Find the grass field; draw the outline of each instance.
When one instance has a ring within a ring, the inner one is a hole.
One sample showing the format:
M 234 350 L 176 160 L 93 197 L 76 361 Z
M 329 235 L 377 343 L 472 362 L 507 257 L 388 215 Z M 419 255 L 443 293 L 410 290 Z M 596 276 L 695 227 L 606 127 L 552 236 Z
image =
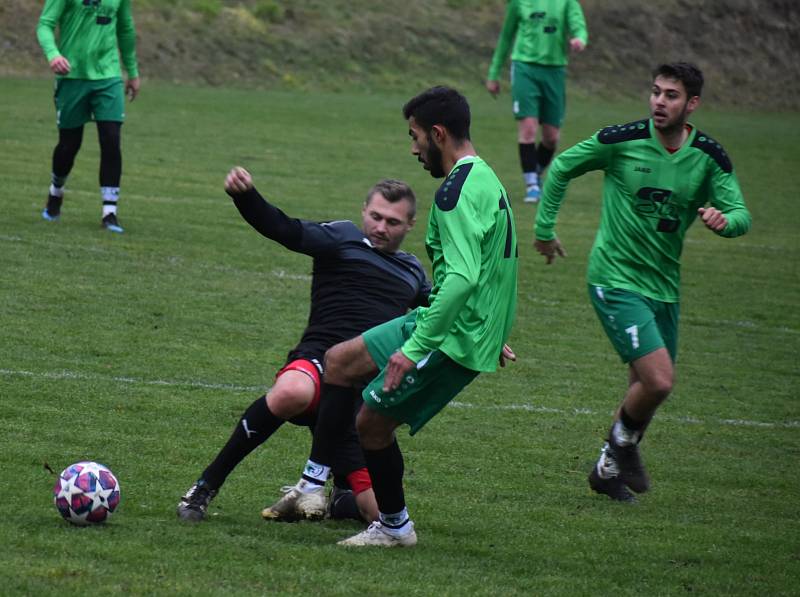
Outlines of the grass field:
M 700 110 L 694 122 L 724 144 L 735 163 L 755 224 L 740 240 L 719 239 L 697 225 L 689 234 L 685 251 L 680 353 L 676 390 L 648 432 L 642 451 L 653 478 L 653 490 L 630 508 L 591 494 L 585 480 L 627 379 L 584 296 L 586 259 L 599 215 L 599 173 L 573 183 L 558 228 L 570 257 L 547 268 L 531 248 L 533 208 L 515 202 L 521 255 L 519 311 L 511 341 L 521 360 L 501 373 L 483 376 L 413 439 L 402 433 L 408 502 L 421 542 L 414 550 L 345 551 L 334 543 L 359 527 L 345 522 L 266 524 L 258 515 L 281 485 L 295 481 L 307 454 L 308 431 L 287 426 L 236 471 L 212 505 L 210 521 L 193 527 L 177 522 L 175 502 L 221 446 L 242 410 L 267 386 L 306 323 L 310 262 L 265 240 L 245 224 L 220 188 L 228 167 L 239 163 L 250 169 L 260 190 L 290 214 L 311 219 L 358 218 L 363 193 L 380 177 L 409 180 L 422 200 L 420 223 L 406 247 L 422 257 L 426 211 L 436 184 L 410 155 L 399 95 L 276 93 L 147 84 L 129 111 L 123 134 L 124 174 L 119 216 L 126 233 L 116 237 L 100 229 L 96 134 L 89 127 L 68 188 L 62 219 L 56 225 L 41 220 L 55 135 L 50 81 L 2 79 L 0 85 L 0 431 L 3 515 L 0 519 L 0 593 L 37 595 L 88 592 L 143 594 L 584 595 L 797 595 L 800 578 L 800 420 L 798 358 L 800 347 L 800 211 L 797 206 L 800 115 Z M 50 472 L 85 458 L 108 464 L 121 480 L 121 509 L 106 527 L 78 529 L 62 521 L 52 505 Z M 473 140 L 516 198 L 521 196 L 513 124 L 506 101 L 495 102 L 477 88 L 465 90 L 473 105 Z M 642 104 L 604 104 L 574 93 L 564 131 L 564 148 L 604 125 L 643 117 Z

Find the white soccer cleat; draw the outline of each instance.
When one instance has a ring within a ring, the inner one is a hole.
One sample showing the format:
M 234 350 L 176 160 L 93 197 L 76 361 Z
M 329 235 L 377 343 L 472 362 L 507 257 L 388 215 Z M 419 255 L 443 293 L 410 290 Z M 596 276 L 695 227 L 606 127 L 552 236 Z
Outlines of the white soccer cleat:
M 295 510 L 300 517 L 309 520 L 319 520 L 325 517 L 328 509 L 328 499 L 326 494 L 324 485 L 312 488 L 306 488 L 305 492 L 301 492 L 295 503 Z
M 296 486 L 283 486 L 280 491 L 285 495 L 272 505 L 267 507 L 262 510 L 261 515 L 265 520 L 269 520 L 289 522 L 298 520 L 299 517 L 295 509 L 295 505 L 300 493 Z
M 309 488 L 310 484 L 302 479 L 296 486 L 285 486 L 280 489 L 285 495 L 274 504 L 262 510 L 261 517 L 267 520 L 290 522 L 302 519 L 317 520 L 324 518 L 328 504 L 324 486 Z M 305 494 L 301 489 L 305 489 Z
M 370 546 L 385 547 L 411 547 L 417 544 L 417 538 L 414 528 L 413 522 L 408 521 L 408 529 L 405 533 L 401 534 L 390 533 L 381 523 L 376 521 L 371 524 L 367 529 L 347 539 L 338 542 L 338 545 L 353 547 L 366 547 Z

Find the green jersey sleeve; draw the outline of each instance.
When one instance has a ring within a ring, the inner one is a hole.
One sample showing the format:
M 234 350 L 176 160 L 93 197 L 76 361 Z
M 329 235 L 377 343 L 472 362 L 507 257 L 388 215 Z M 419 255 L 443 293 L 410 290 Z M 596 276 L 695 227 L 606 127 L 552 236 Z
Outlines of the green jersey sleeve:
M 478 157 L 469 157 L 459 162 L 438 190 L 429 218 L 426 245 L 432 262 L 433 282 L 429 307 L 419 309 L 414 333 L 400 349 L 409 359 L 418 362 L 433 350 L 440 350 L 462 366 L 475 371 L 494 371 L 501 349 L 510 332 L 516 308 L 517 266 L 518 256 L 513 216 L 506 192 L 492 170 Z
M 495 50 L 493 54 L 488 73 L 488 80 L 494 81 L 498 80 L 499 72 L 509 55 L 516 34 L 519 21 L 519 12 L 517 8 L 517 0 L 510 0 L 507 5 L 506 14 Z
M 438 213 L 434 223 L 439 238 L 441 261 L 437 266 L 440 276 L 436 281 L 435 298 L 424 317 L 419 323 L 413 335 L 403 347 L 404 354 L 416 362 L 430 352 L 440 347 L 450 329 L 478 284 L 480 268 L 480 248 L 481 234 L 475 212 L 468 199 L 463 197 L 459 200 L 460 208 Z
M 119 9 L 117 15 L 117 36 L 120 53 L 125 70 L 130 78 L 135 78 L 139 76 L 136 54 L 136 34 L 131 7 L 131 0 L 121 0 Z
M 555 227 L 559 210 L 563 201 L 570 181 L 590 171 L 597 170 L 604 170 L 610 161 L 614 146 L 601 144 L 596 135 L 563 152 L 553 161 L 548 172 L 535 222 L 535 237 L 539 240 L 548 241 L 556 238 Z
M 56 27 L 64 10 L 65 0 L 46 0 L 36 30 L 37 38 L 47 60 L 49 62 L 54 58 L 61 55 L 56 43 L 55 32 Z
M 746 207 L 736 174 L 732 168 L 727 172 L 717 164 L 712 162 L 706 193 L 706 198 L 709 203 L 724 214 L 728 222 L 725 228 L 716 233 L 722 237 L 733 238 L 744 234 L 749 231 L 752 222 L 750 213 Z
M 575 38 L 580 39 L 584 44 L 588 44 L 589 37 L 585 17 L 582 8 L 577 0 L 570 0 L 567 5 L 567 27 L 570 39 Z

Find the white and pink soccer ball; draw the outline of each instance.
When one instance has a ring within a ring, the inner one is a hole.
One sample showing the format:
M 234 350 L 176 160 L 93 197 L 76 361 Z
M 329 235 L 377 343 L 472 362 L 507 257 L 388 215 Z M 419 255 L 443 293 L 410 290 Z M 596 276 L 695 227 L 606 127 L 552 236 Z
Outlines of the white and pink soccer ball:
M 63 518 L 71 523 L 81 526 L 105 522 L 117 508 L 120 501 L 120 489 L 118 481 L 109 468 L 96 462 L 83 461 L 71 465 L 62 471 L 53 489 L 54 504 Z

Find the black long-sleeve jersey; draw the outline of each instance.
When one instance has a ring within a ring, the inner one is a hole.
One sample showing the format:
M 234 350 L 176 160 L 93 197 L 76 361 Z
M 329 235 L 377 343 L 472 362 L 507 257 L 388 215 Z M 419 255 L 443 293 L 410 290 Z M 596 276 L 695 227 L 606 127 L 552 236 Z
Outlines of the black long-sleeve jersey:
M 345 220 L 318 223 L 289 217 L 283 211 L 267 202 L 254 188 L 244 193 L 231 195 L 243 218 L 262 235 L 279 243 L 290 250 L 313 257 L 310 312 L 307 326 L 298 345 L 290 354 L 297 351 L 322 354 L 334 344 L 357 336 L 372 327 L 406 313 L 408 309 L 427 305 L 431 285 L 420 262 L 414 255 L 400 251 L 390 254 L 376 249 L 353 222 Z

